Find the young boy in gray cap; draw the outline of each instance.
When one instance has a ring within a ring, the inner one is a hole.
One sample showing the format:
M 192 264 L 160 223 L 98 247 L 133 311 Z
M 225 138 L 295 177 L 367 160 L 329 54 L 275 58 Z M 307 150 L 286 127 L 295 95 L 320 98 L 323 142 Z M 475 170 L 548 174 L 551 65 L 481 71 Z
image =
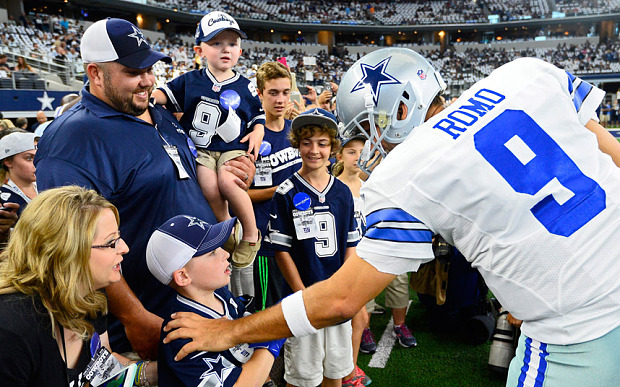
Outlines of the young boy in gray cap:
M 203 317 L 217 319 L 223 318 L 236 319 L 248 314 L 241 299 L 234 297 L 226 287 L 230 281 L 231 268 L 228 260 L 229 255 L 222 247 L 232 233 L 236 218 L 212 225 L 195 217 L 184 215 L 178 215 L 168 220 L 153 233 L 147 245 L 147 264 L 152 274 L 162 283 L 171 287 L 177 291 L 177 296 L 171 305 L 171 313 L 184 312 L 193 312 Z M 179 349 L 190 340 L 178 340 L 171 343 L 165 344 L 160 342 L 158 370 L 159 384 L 163 386 L 181 386 L 214 385 L 226 386 L 262 384 L 267 378 L 275 357 L 278 356 L 283 340 L 250 345 L 242 344 L 220 352 L 197 352 L 177 362 L 174 358 Z M 170 320 L 166 318 L 163 327 Z

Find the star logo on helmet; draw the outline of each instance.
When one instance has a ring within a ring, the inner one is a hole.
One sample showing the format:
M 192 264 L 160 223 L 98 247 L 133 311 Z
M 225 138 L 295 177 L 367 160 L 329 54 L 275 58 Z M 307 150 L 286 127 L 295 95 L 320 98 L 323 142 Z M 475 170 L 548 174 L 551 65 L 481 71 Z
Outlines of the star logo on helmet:
M 144 36 L 141 31 L 140 31 L 133 26 L 132 27 L 132 28 L 134 32 L 126 36 L 136 39 L 138 47 L 140 47 L 143 42 L 148 44 Z
M 362 79 L 354 86 L 351 92 L 362 90 L 368 85 L 370 87 L 374 102 L 376 107 L 378 102 L 381 86 L 392 84 L 401 84 L 401 82 L 386 72 L 386 68 L 391 58 L 389 57 L 379 62 L 375 67 L 361 62 L 361 68 L 363 75 Z
M 195 225 L 196 226 L 200 227 L 201 229 L 205 230 L 205 227 L 209 224 L 195 217 L 185 216 L 184 217 L 190 221 L 187 226 L 188 228 Z

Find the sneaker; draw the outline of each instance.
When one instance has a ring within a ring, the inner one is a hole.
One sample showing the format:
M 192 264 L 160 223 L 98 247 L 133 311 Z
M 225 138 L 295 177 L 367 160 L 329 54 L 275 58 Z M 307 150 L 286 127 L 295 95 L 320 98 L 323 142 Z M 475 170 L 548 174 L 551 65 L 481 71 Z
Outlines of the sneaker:
M 398 326 L 394 326 L 393 331 L 393 336 L 398 339 L 401 346 L 408 348 L 417 346 L 417 342 L 415 338 L 412 334 L 408 327 L 404 323 Z
M 362 379 L 356 376 L 349 379 L 344 380 L 343 378 L 342 383 L 342 387 L 361 387 L 365 386 L 362 383 Z
M 363 332 L 361 340 L 360 349 L 361 352 L 367 354 L 374 354 L 376 351 L 377 347 L 375 339 L 373 333 L 369 330 L 371 329 L 366 328 Z
M 364 371 L 356 365 L 355 367 L 356 377 L 357 378 L 361 379 L 361 382 L 363 386 L 367 386 L 371 384 L 372 383 L 372 379 L 366 375 Z

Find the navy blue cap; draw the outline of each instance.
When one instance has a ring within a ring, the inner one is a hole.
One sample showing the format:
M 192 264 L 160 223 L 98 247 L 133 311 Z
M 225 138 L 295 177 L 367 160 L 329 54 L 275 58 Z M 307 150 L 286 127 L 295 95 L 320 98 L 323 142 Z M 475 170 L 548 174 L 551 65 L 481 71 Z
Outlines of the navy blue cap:
M 134 25 L 126 20 L 115 18 L 108 18 L 93 23 L 85 32 L 82 38 L 80 49 L 82 60 L 86 63 L 102 63 L 115 61 L 127 67 L 135 69 L 143 69 L 151 66 L 161 59 L 168 64 L 173 60 L 164 54 L 153 50 L 147 42 L 142 32 Z
M 293 119 L 292 124 L 292 130 L 298 129 L 307 125 L 313 125 L 326 126 L 335 130 L 338 131 L 338 126 L 336 117 L 331 113 L 326 110 L 319 108 L 313 108 L 302 113 Z
M 239 34 L 241 38 L 247 38 L 246 34 L 241 31 L 238 24 L 234 18 L 226 13 L 219 11 L 214 11 L 207 14 L 203 17 L 198 25 L 195 36 L 196 40 L 196 45 L 198 45 L 202 42 L 207 42 L 224 30 L 231 30 Z
M 173 273 L 185 266 L 191 258 L 205 254 L 222 246 L 231 235 L 237 218 L 235 217 L 216 224 L 210 224 L 193 216 L 183 215 L 177 215 L 167 221 L 152 234 L 147 245 L 146 257 L 147 265 L 152 274 L 163 284 L 167 284 L 171 281 Z

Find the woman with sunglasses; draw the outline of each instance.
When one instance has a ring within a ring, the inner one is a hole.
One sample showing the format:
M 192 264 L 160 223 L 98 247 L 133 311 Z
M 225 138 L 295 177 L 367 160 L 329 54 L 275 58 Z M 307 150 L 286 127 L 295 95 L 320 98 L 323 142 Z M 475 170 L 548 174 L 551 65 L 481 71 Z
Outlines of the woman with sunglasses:
M 107 302 L 103 288 L 121 279 L 121 261 L 129 249 L 119 234 L 118 225 L 119 217 L 117 209 L 94 191 L 74 186 L 68 186 L 45 191 L 32 200 L 21 216 L 0 259 L 0 381 L 6 386 L 87 386 L 93 375 L 104 370 L 96 361 L 106 359 L 120 367 L 129 363 L 127 359 L 115 354 L 110 355 L 106 324 Z M 141 363 L 136 381 L 145 385 L 156 380 L 156 366 Z

